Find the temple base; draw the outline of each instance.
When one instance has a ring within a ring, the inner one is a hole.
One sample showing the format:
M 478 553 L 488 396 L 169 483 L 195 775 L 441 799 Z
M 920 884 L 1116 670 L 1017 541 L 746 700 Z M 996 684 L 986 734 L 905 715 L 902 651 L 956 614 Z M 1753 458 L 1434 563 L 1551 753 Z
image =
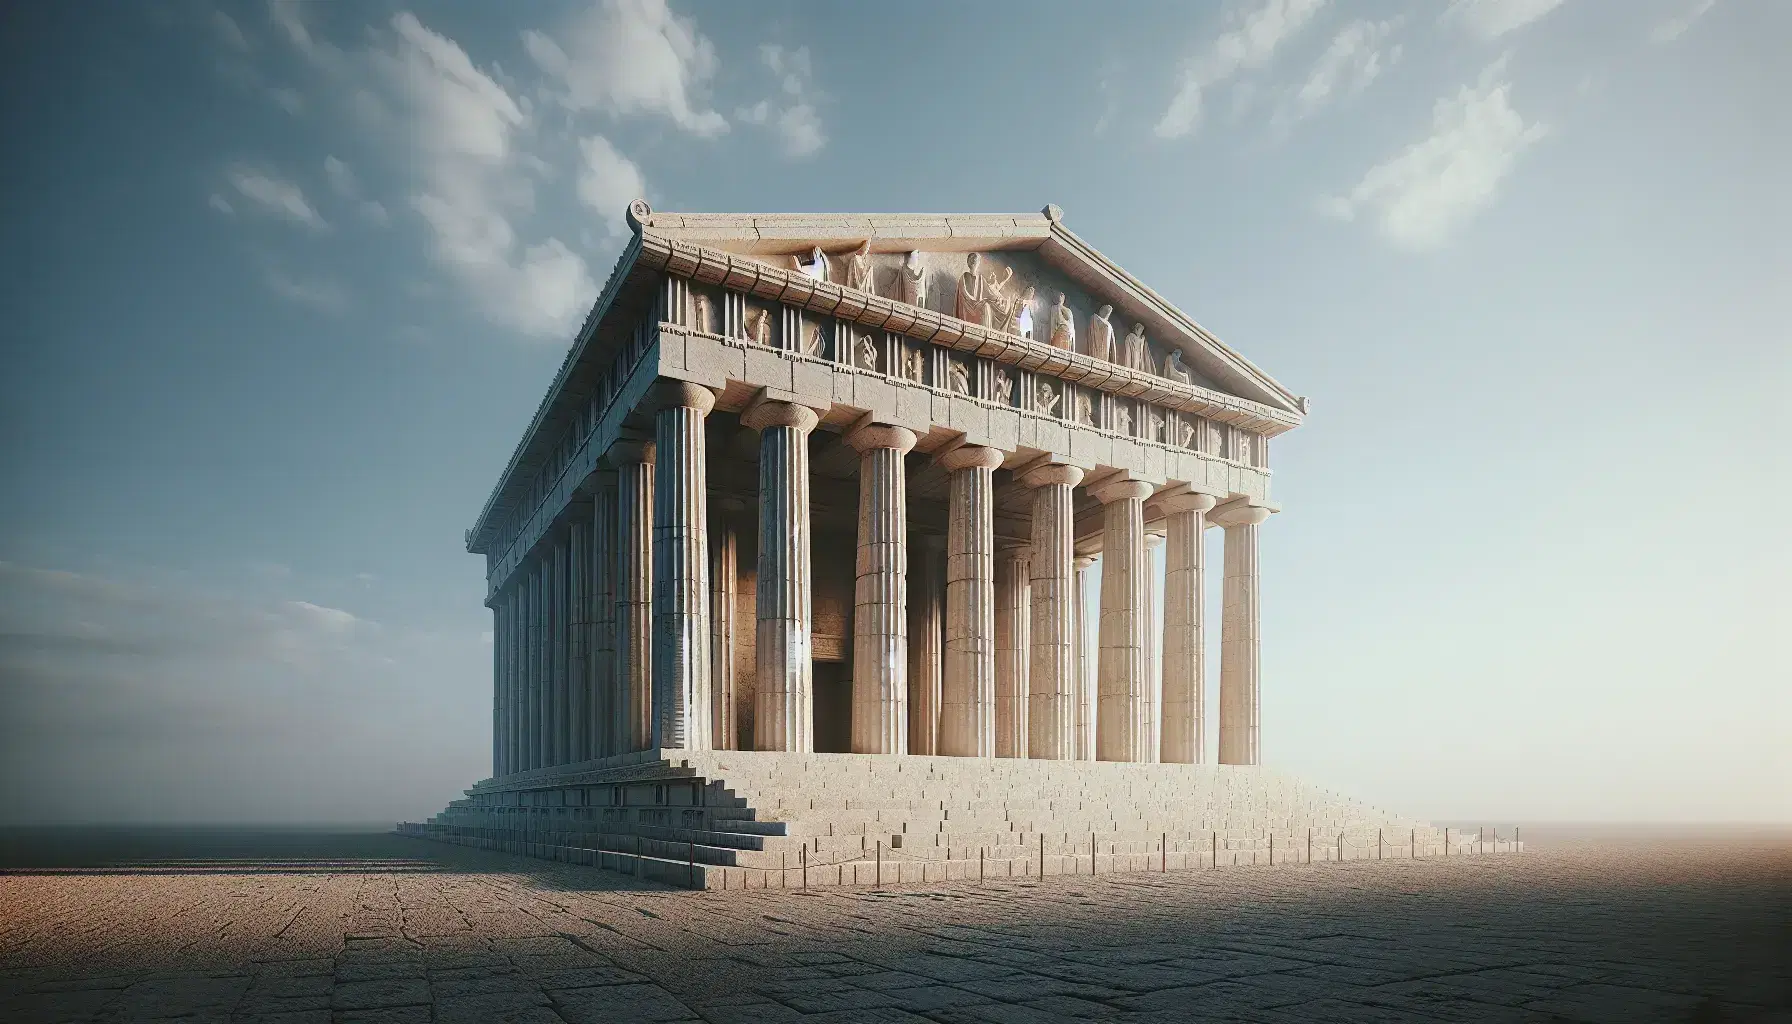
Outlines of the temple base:
M 401 824 L 400 834 L 605 869 L 668 884 L 713 889 L 900 884 L 1336 861 L 1516 852 L 1524 847 L 1512 838 L 1456 832 L 1389 814 L 1260 767 L 840 754 L 650 751 L 481 782 L 426 824 Z

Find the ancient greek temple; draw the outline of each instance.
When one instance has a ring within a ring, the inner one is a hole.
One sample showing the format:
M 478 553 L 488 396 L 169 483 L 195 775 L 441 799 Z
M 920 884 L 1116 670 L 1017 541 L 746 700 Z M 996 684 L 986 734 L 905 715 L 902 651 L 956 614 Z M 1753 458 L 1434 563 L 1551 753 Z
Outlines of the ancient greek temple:
M 655 213 L 639 200 L 628 210 L 633 236 L 466 540 L 485 559 L 494 637 L 492 775 L 429 825 L 440 838 L 537 852 L 645 873 L 682 871 L 691 884 L 782 884 L 798 848 L 779 841 L 825 824 L 828 837 L 858 835 L 857 859 L 803 849 L 833 881 L 851 883 L 876 852 L 950 877 L 953 830 L 935 830 L 932 855 L 918 855 L 911 817 L 946 818 L 960 798 L 999 809 L 1009 847 L 1049 833 L 1017 810 L 1099 789 L 1162 834 L 1202 832 L 1200 856 L 1221 857 L 1213 818 L 1167 811 L 1179 801 L 1243 821 L 1368 820 L 1313 790 L 1260 773 L 1259 541 L 1271 514 L 1269 441 L 1302 423 L 1308 404 L 1072 232 L 1055 206 L 1030 215 L 739 215 Z M 1207 529 L 1223 534 L 1221 607 L 1205 608 Z M 1217 727 L 1209 730 L 1205 651 L 1218 613 Z M 1045 838 L 1007 864 L 1049 873 Z

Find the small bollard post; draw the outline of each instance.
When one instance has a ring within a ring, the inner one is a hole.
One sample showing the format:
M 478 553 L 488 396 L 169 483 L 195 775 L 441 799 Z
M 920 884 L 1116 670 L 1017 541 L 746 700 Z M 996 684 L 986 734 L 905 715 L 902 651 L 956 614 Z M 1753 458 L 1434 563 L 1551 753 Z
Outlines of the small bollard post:
M 643 864 L 641 851 L 642 845 L 641 837 L 637 834 L 635 837 L 635 876 L 638 878 L 643 876 Z
M 875 879 L 874 888 L 881 888 L 881 869 L 882 851 L 883 845 L 881 839 L 878 839 L 876 847 L 876 856 Z
M 1478 826 L 1477 853 L 1485 855 L 1485 826 Z
M 695 888 L 694 873 L 694 839 L 687 842 L 687 887 Z
M 1378 827 L 1378 860 L 1383 859 L 1385 855 L 1383 828 Z
M 1513 853 L 1520 852 L 1519 841 L 1519 827 L 1515 825 L 1513 832 Z
M 1444 854 L 1447 858 L 1450 854 L 1450 829 L 1447 825 L 1443 830 L 1443 840 Z
M 1039 844 L 1039 875 L 1042 881 L 1045 871 L 1044 834 L 1040 832 L 1038 836 Z
M 1167 832 L 1162 834 L 1160 841 L 1160 873 L 1167 873 Z
M 800 883 L 802 891 L 806 891 L 806 879 L 807 875 L 806 866 L 808 845 L 806 841 L 801 848 L 801 870 Z
M 1268 852 L 1268 858 L 1269 866 L 1274 866 L 1274 834 L 1272 829 L 1269 833 Z
M 1344 833 L 1341 831 L 1338 838 L 1338 859 L 1341 864 L 1344 860 Z
M 1091 875 L 1096 875 L 1096 838 L 1095 833 L 1091 832 Z
M 1306 862 L 1310 865 L 1312 861 L 1312 842 L 1313 830 L 1310 826 L 1307 832 L 1307 849 Z
M 985 847 L 979 847 L 979 879 L 980 885 L 985 879 Z
M 1217 830 L 1213 830 L 1211 837 L 1211 850 L 1210 854 L 1212 867 L 1217 869 L 1218 865 L 1217 856 Z
M 1409 837 L 1409 858 L 1417 858 L 1416 845 L 1416 828 L 1413 828 Z

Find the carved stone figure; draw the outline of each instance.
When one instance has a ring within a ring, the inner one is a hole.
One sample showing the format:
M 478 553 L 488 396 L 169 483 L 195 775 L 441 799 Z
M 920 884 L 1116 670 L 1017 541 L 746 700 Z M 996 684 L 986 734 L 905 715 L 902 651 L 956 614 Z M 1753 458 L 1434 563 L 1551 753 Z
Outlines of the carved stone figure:
M 810 356 L 819 356 L 822 345 L 821 331 L 819 325 L 804 325 L 804 340 L 803 353 Z
M 917 383 L 924 383 L 925 371 L 925 356 L 920 350 L 905 350 L 903 357 L 902 375 L 906 378 Z
M 989 326 L 990 314 L 987 283 L 981 273 L 981 255 L 973 252 L 967 256 L 967 270 L 959 279 L 955 315 L 961 320 L 985 326 Z
M 874 371 L 878 369 L 878 356 L 877 347 L 870 335 L 862 335 L 857 338 L 856 351 L 857 364 L 863 369 Z
M 1185 384 L 1192 384 L 1192 375 L 1182 360 L 1181 349 L 1172 347 L 1166 357 L 1161 375 L 1168 379 Z
M 711 308 L 709 296 L 699 293 L 694 298 L 694 320 L 692 326 L 694 330 L 703 333 L 711 333 L 711 321 L 710 316 Z
M 948 365 L 948 373 L 951 390 L 959 394 L 966 395 L 971 394 L 971 384 L 968 369 L 964 363 L 953 359 Z
M 920 253 L 911 250 L 897 273 L 898 297 L 900 301 L 917 306 L 924 306 L 926 301 L 926 273 L 920 263 Z
M 1194 444 L 1196 433 L 1195 425 L 1187 420 L 1182 420 L 1179 427 L 1180 439 L 1180 445 L 1185 448 L 1195 448 Z
M 771 326 L 772 316 L 770 310 L 762 309 L 749 309 L 747 315 L 748 339 L 756 344 L 769 347 L 771 343 Z
M 1002 309 L 1002 318 L 1001 329 L 1029 340 L 1033 339 L 1033 322 L 1031 310 L 1036 292 L 1034 287 L 1028 286 L 1020 296 L 1005 303 Z
M 1108 317 L 1112 314 L 1112 305 L 1102 305 L 1089 321 L 1088 355 L 1111 362 L 1115 361 L 1113 329 Z
M 867 239 L 847 257 L 845 286 L 871 294 L 875 294 L 874 281 L 874 269 L 870 256 L 870 240 Z
M 1118 405 L 1114 407 L 1115 417 L 1115 429 L 1121 433 L 1131 433 L 1132 427 L 1132 415 L 1129 409 L 1123 405 Z
M 1082 393 L 1077 393 L 1075 404 L 1075 422 L 1086 425 L 1093 425 L 1093 405 L 1089 395 Z
M 1055 413 L 1060 398 L 1049 381 L 1042 380 L 1037 383 L 1036 392 L 1036 405 L 1039 411 L 1049 414 Z
M 801 257 L 794 254 L 791 258 L 795 269 L 814 280 L 826 281 L 830 279 L 830 262 L 827 256 L 819 246 L 814 246 L 812 250 L 809 262 L 804 262 Z
M 1006 370 L 998 368 L 994 375 L 994 400 L 1004 405 L 1010 404 L 1013 388 L 1013 380 Z
M 1123 365 L 1133 369 L 1151 373 L 1155 372 L 1154 362 L 1150 354 L 1143 323 L 1135 323 L 1125 339 L 1123 351 Z
M 1164 440 L 1164 433 L 1166 422 L 1165 416 L 1152 409 L 1148 412 L 1147 429 L 1147 439 L 1160 442 Z
M 1075 350 L 1076 334 L 1074 316 L 1067 304 L 1066 296 L 1061 292 L 1051 310 L 1049 342 L 1053 347 L 1069 350 Z

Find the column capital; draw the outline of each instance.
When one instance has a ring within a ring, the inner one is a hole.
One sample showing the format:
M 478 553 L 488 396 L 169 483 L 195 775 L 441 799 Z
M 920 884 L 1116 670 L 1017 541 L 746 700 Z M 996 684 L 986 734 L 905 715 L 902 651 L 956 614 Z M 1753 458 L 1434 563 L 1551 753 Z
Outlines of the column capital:
M 1190 512 L 1207 512 L 1217 504 L 1215 495 L 1193 491 L 1183 491 L 1170 494 L 1161 494 L 1152 499 L 1152 503 L 1167 514 Z
M 1104 505 L 1126 499 L 1146 499 L 1153 493 L 1154 488 L 1150 483 L 1139 480 L 1124 479 L 1103 483 L 1092 489 L 1093 496 Z
M 867 423 L 847 431 L 842 439 L 844 443 L 862 455 L 872 449 L 893 449 L 904 455 L 913 449 L 918 439 L 914 431 L 906 427 L 877 423 Z
M 653 440 L 621 439 L 612 444 L 604 453 L 603 462 L 612 466 L 621 466 L 639 464 L 650 464 L 655 461 L 656 449 Z
M 649 391 L 649 402 L 661 408 L 676 407 L 687 407 L 696 409 L 700 415 L 706 415 L 715 407 L 716 395 L 712 389 L 696 383 L 668 377 L 662 377 L 654 381 Z
M 1073 465 L 1057 463 L 1045 463 L 1027 470 L 1019 479 L 1024 486 L 1035 488 L 1053 485 L 1066 485 L 1074 487 L 1080 484 L 1085 474 L 1081 468 Z
M 950 450 L 939 456 L 938 461 L 942 468 L 952 471 L 974 468 L 984 468 L 993 469 L 999 467 L 1004 459 L 1004 453 L 997 448 L 966 444 Z
M 1257 525 L 1262 523 L 1279 508 L 1268 503 L 1255 502 L 1247 498 L 1237 498 L 1218 505 L 1208 515 L 1209 523 L 1223 527 Z
M 799 404 L 766 398 L 762 395 L 754 399 L 742 413 L 740 418 L 743 425 L 753 430 L 763 430 L 775 427 L 791 427 L 804 434 L 811 432 L 820 420 L 815 409 Z

